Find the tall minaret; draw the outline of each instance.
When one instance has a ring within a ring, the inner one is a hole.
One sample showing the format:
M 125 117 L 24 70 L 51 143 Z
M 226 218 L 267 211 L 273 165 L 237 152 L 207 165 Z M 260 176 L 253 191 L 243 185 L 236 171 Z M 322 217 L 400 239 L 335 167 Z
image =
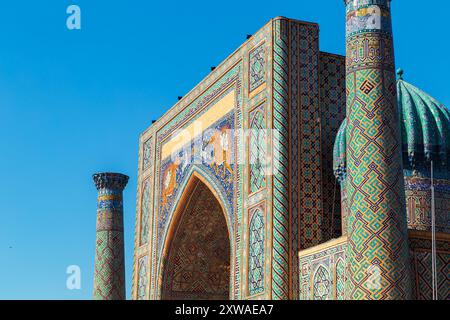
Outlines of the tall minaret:
M 347 194 L 349 210 L 348 231 L 348 266 L 347 299 L 411 299 L 411 290 L 408 244 L 400 133 L 400 125 L 397 112 L 395 66 L 391 19 L 391 0 L 344 0 L 346 5 L 346 55 L 347 127 Z
M 128 181 L 129 177 L 123 174 L 111 173 L 100 173 L 92 175 L 98 192 L 97 221 L 96 228 L 96 248 L 94 272 L 94 287 L 93 298 L 97 300 L 122 300 L 126 298 L 125 291 L 125 274 L 124 251 L 123 214 L 123 198 L 122 193 Z

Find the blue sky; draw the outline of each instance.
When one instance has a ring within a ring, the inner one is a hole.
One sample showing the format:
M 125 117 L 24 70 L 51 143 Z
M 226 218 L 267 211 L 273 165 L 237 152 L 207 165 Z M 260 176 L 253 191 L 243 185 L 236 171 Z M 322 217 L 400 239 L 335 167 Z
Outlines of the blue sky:
M 57 1 L 16 1 L 2 1 L 0 8 L 0 168 L 0 299 L 90 299 L 92 294 L 95 239 L 96 191 L 91 178 L 92 173 L 99 171 L 116 171 L 130 175 L 130 180 L 125 192 L 125 222 L 127 295 L 130 296 L 139 134 L 172 105 L 209 73 L 210 67 L 218 64 L 244 42 L 246 34 L 253 34 L 271 18 L 279 15 L 319 23 L 321 32 L 320 50 L 341 54 L 345 53 L 344 30 L 344 6 L 342 0 L 227 1 L 225 5 L 217 1 L 119 1 L 89 0 Z M 447 14 L 450 7 L 448 0 L 434 0 L 432 5 L 418 0 L 393 0 L 396 61 L 405 71 L 405 80 L 421 88 L 450 107 L 449 75 L 450 71 Z M 82 31 L 69 31 L 66 27 L 66 8 L 71 4 L 79 5 L 82 12 Z M 66 290 L 66 268 L 70 265 L 80 265 L 82 273 L 82 290 Z

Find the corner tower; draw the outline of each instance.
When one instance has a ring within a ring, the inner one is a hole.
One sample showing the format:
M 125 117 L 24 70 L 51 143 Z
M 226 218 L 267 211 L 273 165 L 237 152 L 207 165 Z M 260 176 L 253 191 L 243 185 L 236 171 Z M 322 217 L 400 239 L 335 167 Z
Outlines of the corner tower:
M 344 0 L 346 7 L 346 49 L 347 137 L 347 194 L 349 215 L 348 222 L 348 266 L 347 299 L 411 299 L 411 293 L 407 229 L 401 148 L 400 127 L 397 110 L 395 66 L 391 20 L 390 0 Z
M 128 181 L 129 177 L 125 175 L 116 173 L 99 173 L 92 176 L 98 192 L 98 201 L 96 231 L 96 248 L 94 272 L 94 287 L 93 298 L 96 300 L 125 300 L 125 274 L 124 251 L 123 214 L 123 191 Z

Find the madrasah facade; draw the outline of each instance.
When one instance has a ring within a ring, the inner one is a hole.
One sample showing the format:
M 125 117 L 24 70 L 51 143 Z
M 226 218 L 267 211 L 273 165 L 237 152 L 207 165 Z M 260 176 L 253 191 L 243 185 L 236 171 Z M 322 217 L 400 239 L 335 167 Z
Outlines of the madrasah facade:
M 274 18 L 252 36 L 140 136 L 134 259 L 131 295 L 133 299 L 300 299 L 304 300 L 347 299 L 450 299 L 450 171 L 450 112 L 445 106 L 405 80 L 402 70 L 395 71 L 390 0 L 346 0 L 346 57 L 319 51 L 319 28 L 317 24 L 280 17 Z M 122 191 L 128 182 L 128 176 L 101 172 L 93 177 L 99 193 L 98 202 L 94 299 L 125 299 Z

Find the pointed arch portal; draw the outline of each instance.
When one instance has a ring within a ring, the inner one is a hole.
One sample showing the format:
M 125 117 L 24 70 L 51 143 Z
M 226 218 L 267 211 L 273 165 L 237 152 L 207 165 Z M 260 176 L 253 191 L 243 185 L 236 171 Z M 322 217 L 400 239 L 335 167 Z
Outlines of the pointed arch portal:
M 218 300 L 228 299 L 230 294 L 230 237 L 223 207 L 209 187 L 197 177 L 193 177 L 193 181 L 190 183 L 192 187 L 185 190 L 189 197 L 185 200 L 185 205 L 181 205 L 174 216 L 173 225 L 166 244 L 165 261 L 162 270 L 161 298 L 182 300 L 187 299 Z

